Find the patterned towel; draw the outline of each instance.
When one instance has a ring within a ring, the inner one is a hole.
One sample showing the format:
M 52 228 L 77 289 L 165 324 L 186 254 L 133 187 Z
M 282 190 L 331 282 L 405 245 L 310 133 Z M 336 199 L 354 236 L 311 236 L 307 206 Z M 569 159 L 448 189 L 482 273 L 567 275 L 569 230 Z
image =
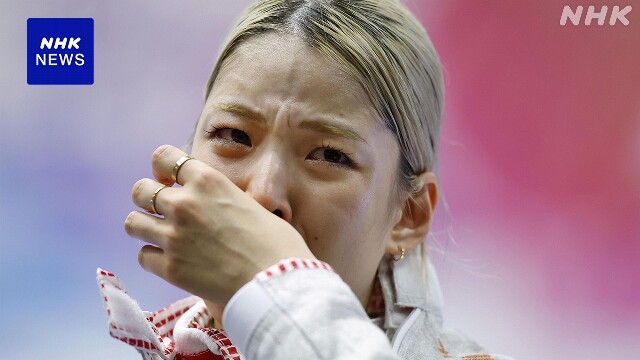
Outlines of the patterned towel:
M 156 312 L 143 311 L 136 302 L 127 293 L 120 279 L 114 274 L 98 268 L 97 273 L 97 280 L 104 302 L 108 317 L 109 329 L 111 336 L 132 346 L 140 352 L 145 360 L 239 360 L 244 359 L 236 348 L 227 337 L 223 330 L 207 327 L 210 317 L 203 300 L 195 296 L 189 297 L 176 302 Z

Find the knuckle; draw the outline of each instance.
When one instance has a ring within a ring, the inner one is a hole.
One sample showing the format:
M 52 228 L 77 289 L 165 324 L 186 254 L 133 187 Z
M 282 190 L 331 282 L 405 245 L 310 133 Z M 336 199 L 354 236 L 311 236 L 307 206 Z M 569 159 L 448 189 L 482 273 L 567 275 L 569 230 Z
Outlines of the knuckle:
M 177 231 L 173 230 L 169 230 L 165 235 L 165 241 L 164 250 L 168 253 L 175 253 L 180 248 L 179 244 L 181 239 L 180 235 Z
M 181 267 L 178 261 L 173 258 L 169 257 L 166 262 L 164 267 L 165 279 L 174 284 L 180 282 L 180 277 Z
M 217 172 L 207 169 L 209 171 L 204 171 L 199 174 L 194 180 L 194 184 L 199 188 L 203 189 L 207 189 L 211 187 L 216 187 L 221 181 L 221 177 Z
M 191 214 L 196 206 L 196 201 L 190 197 L 185 196 L 176 198 L 171 201 L 170 205 L 173 209 L 173 212 L 178 216 L 188 215 Z

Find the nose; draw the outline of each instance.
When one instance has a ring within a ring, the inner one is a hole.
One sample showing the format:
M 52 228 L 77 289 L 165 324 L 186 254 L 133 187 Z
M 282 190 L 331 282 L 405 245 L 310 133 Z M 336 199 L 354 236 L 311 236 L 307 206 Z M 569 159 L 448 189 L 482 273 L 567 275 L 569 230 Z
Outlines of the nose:
M 245 173 L 246 177 L 245 181 L 246 187 L 245 191 L 249 194 L 266 209 L 288 222 L 291 223 L 292 213 L 291 206 L 288 199 L 288 175 L 284 159 L 275 151 L 269 151 L 254 160 L 250 170 Z

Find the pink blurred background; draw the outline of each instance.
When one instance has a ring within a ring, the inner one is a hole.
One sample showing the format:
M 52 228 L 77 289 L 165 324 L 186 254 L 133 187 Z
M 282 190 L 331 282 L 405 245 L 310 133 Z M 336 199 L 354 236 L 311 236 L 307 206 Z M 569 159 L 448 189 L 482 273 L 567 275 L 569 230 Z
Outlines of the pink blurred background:
M 640 333 L 640 51 L 640 2 L 515 1 L 407 0 L 428 31 L 444 65 L 447 93 L 439 173 L 443 194 L 430 244 L 444 290 L 447 325 L 463 330 L 492 351 L 524 359 L 601 359 L 638 357 Z M 202 106 L 202 90 L 222 40 L 248 1 L 37 1 L 12 2 L 0 0 L 0 254 L 0 346 L 7 359 L 138 359 L 131 348 L 110 338 L 94 275 L 97 265 L 119 274 L 145 309 L 157 309 L 185 294 L 141 270 L 135 258 L 141 243 L 126 236 L 121 223 L 132 208 L 129 189 L 137 179 L 150 176 L 149 154 L 161 143 L 185 144 Z M 93 17 L 95 22 L 95 84 L 91 86 L 27 86 L 26 81 L 26 19 L 30 17 Z M 630 25 L 559 25 L 563 5 L 634 6 L 627 16 Z

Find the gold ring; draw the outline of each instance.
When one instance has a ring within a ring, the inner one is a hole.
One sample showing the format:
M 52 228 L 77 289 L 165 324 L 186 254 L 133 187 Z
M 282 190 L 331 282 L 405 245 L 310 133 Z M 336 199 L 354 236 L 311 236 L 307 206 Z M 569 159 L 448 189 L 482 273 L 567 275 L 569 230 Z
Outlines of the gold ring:
M 178 174 L 180 169 L 184 164 L 185 163 L 193 158 L 187 155 L 185 155 L 178 159 L 175 164 L 172 171 L 172 179 L 174 182 L 179 184 L 178 181 Z
M 168 186 L 162 186 L 158 187 L 153 194 L 150 201 L 151 207 L 151 213 L 154 214 L 163 215 L 156 210 L 156 206 L 155 203 L 158 193 L 162 190 Z

